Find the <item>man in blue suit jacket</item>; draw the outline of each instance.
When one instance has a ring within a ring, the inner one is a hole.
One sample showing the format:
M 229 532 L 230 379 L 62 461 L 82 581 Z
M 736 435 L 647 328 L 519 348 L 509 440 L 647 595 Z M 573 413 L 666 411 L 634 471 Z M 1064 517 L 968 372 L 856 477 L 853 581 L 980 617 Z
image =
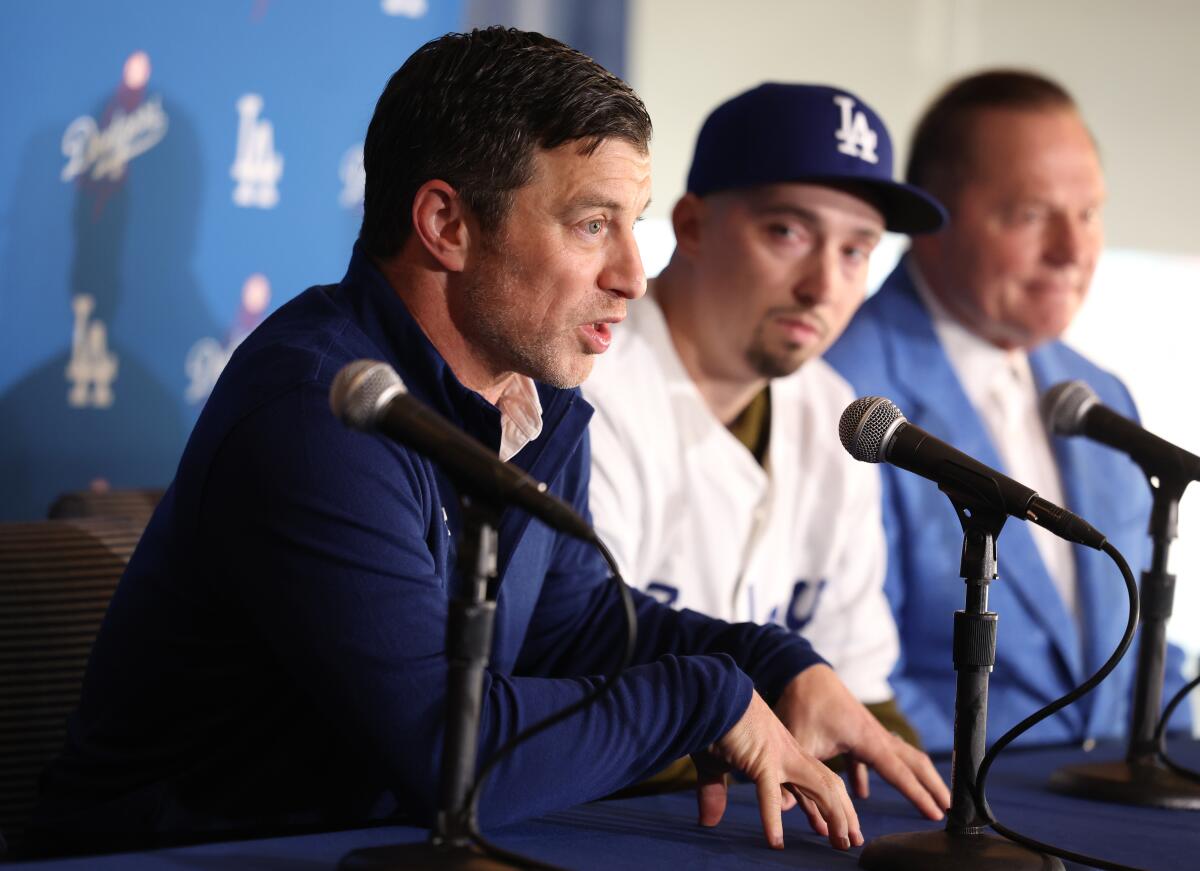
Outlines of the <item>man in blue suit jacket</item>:
M 941 233 L 913 241 L 911 250 L 826 356 L 860 393 L 891 397 L 908 420 L 1080 514 L 1109 537 L 1136 571 L 1149 562 L 1149 489 L 1139 469 L 1123 455 L 1086 440 L 1048 437 L 1037 414 L 1037 395 L 1060 380 L 1083 379 L 1113 410 L 1136 419 L 1135 405 L 1122 383 L 1059 341 L 1085 297 L 1102 244 L 1103 177 L 1093 141 L 1070 95 L 1054 82 L 1027 73 L 1000 71 L 971 76 L 954 84 L 932 105 L 916 129 L 906 179 L 940 197 L 952 219 Z M 1119 571 L 1103 553 L 1061 542 L 1029 524 L 1013 521 L 998 539 L 999 579 L 991 585 L 990 609 L 999 614 L 997 659 L 990 686 L 988 733 L 992 739 L 1093 673 L 1114 650 L 1128 618 Z M 955 676 L 952 666 L 952 612 L 963 607 L 965 592 L 960 573 L 962 530 L 946 497 L 930 482 L 888 465 L 884 470 L 884 518 L 889 540 L 888 592 L 901 636 L 901 655 L 893 681 L 901 708 L 933 751 L 952 746 Z M 1027 743 L 1065 742 L 1120 735 L 1128 727 L 1132 656 L 1101 687 L 1028 733 Z M 1168 687 L 1180 683 L 1178 650 L 1168 661 Z

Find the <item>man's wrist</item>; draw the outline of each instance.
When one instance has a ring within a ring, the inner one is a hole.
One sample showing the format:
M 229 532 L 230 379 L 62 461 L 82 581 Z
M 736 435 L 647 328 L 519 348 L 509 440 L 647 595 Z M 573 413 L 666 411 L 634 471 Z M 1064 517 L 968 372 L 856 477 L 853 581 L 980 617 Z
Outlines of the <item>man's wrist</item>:
M 814 666 L 819 665 L 830 666 L 804 638 L 779 627 L 769 627 L 779 634 L 781 643 L 778 650 L 756 668 L 752 676 L 759 693 L 769 705 L 774 706 L 783 696 L 788 687 L 800 676 Z

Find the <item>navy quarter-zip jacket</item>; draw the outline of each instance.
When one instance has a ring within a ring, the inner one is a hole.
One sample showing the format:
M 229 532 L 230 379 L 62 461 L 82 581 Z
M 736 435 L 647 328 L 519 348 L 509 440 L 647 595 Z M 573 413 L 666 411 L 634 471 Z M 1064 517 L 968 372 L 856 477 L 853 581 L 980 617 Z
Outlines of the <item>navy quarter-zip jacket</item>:
M 389 816 L 429 823 L 435 813 L 444 721 L 446 614 L 457 580 L 454 562 L 459 526 L 458 497 L 445 476 L 426 458 L 379 436 L 346 429 L 329 411 L 328 392 L 335 374 L 350 360 L 375 357 L 394 365 L 411 394 L 497 450 L 501 428 L 497 409 L 460 383 L 369 259 L 357 250 L 341 284 L 311 288 L 279 309 L 237 349 L 195 426 L 175 477 L 120 583 L 94 648 L 63 755 L 47 773 L 37 824 L 43 840 L 62 845 L 134 845 L 237 833 L 357 825 Z M 794 675 L 820 659 L 806 642 L 781 629 L 716 621 L 692 612 L 676 612 L 634 591 L 639 627 L 635 663 L 605 698 L 518 748 L 492 775 L 480 806 L 484 826 L 533 816 L 609 794 L 718 739 L 741 718 L 756 686 L 770 702 Z M 481 763 L 519 730 L 585 695 L 614 663 L 625 639 L 621 609 L 598 553 L 511 508 L 501 515 L 495 640 L 484 686 L 479 753 Z M 586 429 L 591 410 L 578 391 L 539 386 L 544 431 L 512 460 L 585 515 L 590 461 Z

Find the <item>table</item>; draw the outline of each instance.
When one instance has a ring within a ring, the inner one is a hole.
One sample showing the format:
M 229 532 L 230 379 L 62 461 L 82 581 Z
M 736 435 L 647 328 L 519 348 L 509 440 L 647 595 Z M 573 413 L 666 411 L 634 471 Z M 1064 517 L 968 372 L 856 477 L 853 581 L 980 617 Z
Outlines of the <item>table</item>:
M 529 856 L 580 871 L 620 868 L 730 869 L 735 868 L 848 869 L 856 867 L 858 850 L 840 854 L 811 832 L 799 809 L 785 815 L 786 850 L 774 852 L 765 846 L 752 785 L 734 785 L 724 821 L 715 830 L 697 827 L 695 797 L 682 793 L 598 802 L 484 833 L 499 845 Z M 1200 812 L 1142 809 L 1061 796 L 1048 792 L 1044 784 L 1050 772 L 1062 764 L 1120 758 L 1123 748 L 1109 743 L 1087 753 L 1077 748 L 1053 748 L 1003 753 L 989 777 L 988 799 L 1001 822 L 1025 834 L 1107 859 L 1158 871 L 1200 868 Z M 213 843 L 145 852 L 3 865 L 4 871 L 230 871 L 253 868 L 268 871 L 332 871 L 341 857 L 354 848 L 423 840 L 425 831 L 413 827 L 383 826 L 374 828 L 248 841 Z M 871 798 L 856 803 L 865 837 L 941 826 L 922 819 L 896 792 L 873 776 Z M 1172 754 L 1183 764 L 1200 769 L 1200 742 L 1173 743 Z M 938 768 L 948 777 L 949 759 L 941 759 Z

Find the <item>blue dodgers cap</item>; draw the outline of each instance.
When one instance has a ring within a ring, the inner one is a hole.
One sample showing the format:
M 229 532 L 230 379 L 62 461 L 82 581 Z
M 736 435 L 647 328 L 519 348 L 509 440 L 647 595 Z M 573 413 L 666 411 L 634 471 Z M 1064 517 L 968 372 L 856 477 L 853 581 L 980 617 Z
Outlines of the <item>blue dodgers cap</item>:
M 688 191 L 700 196 L 726 190 L 780 182 L 850 183 L 865 188 L 883 215 L 888 230 L 913 234 L 938 230 L 947 220 L 946 210 L 934 197 L 917 187 L 892 180 L 893 152 L 889 132 L 875 111 L 851 92 L 826 86 L 776 83 L 765 83 L 722 104 L 707 117 L 698 137 L 687 184 Z

